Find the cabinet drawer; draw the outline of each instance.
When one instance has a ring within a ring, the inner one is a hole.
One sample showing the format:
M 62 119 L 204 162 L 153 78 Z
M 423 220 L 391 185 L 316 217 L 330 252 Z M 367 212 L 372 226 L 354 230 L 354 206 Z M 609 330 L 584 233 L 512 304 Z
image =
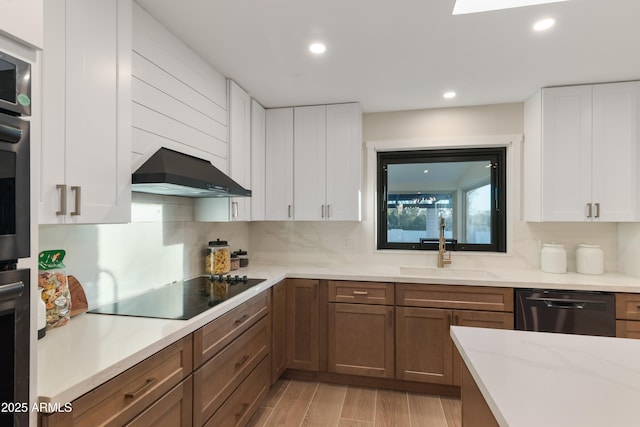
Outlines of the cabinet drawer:
M 394 285 L 391 283 L 369 282 L 345 281 L 328 281 L 329 291 L 328 297 L 330 302 L 357 303 L 383 305 L 394 305 Z
M 125 425 L 125 427 L 146 427 L 150 426 L 159 427 L 188 427 L 192 426 L 192 404 L 193 380 L 190 375 L 188 378 L 175 387 L 142 413 L 130 422 Z
M 616 320 L 616 337 L 623 338 L 627 338 L 640 339 L 640 321 Z
M 228 427 L 242 425 L 246 425 L 253 413 L 269 390 L 270 384 L 270 379 L 269 358 L 265 357 L 258 365 L 240 385 L 224 404 L 208 421 L 204 427 Z
M 629 294 L 617 293 L 615 299 L 616 297 L 616 319 L 640 320 L 640 294 Z
M 73 404 L 73 411 L 69 413 L 58 413 L 43 417 L 43 425 L 56 426 L 85 426 L 89 427 L 104 426 L 121 426 L 133 418 L 170 390 L 191 373 L 192 369 L 192 337 L 190 335 L 171 345 L 88 393 L 75 400 Z
M 396 284 L 396 299 L 397 305 L 404 306 L 478 310 L 513 312 L 513 288 L 479 287 L 474 286 L 442 285 Z
M 200 425 L 213 415 L 234 390 L 259 362 L 268 354 L 270 345 L 270 319 L 268 316 L 263 318 L 251 328 L 210 360 L 194 373 L 194 425 Z
M 194 332 L 194 361 L 193 366 L 196 368 L 209 359 L 270 311 L 270 291 L 265 291 L 254 297 L 201 328 Z

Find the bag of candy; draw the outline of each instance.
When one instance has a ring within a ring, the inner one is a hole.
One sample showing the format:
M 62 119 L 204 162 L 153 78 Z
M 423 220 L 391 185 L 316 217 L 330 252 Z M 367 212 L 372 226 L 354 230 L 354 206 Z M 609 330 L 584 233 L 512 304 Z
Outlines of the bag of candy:
M 46 326 L 47 330 L 64 325 L 70 318 L 71 300 L 69 291 L 65 266 L 62 261 L 65 255 L 65 250 L 50 250 L 39 253 L 39 268 L 38 285 L 41 290 L 41 296 L 46 305 Z

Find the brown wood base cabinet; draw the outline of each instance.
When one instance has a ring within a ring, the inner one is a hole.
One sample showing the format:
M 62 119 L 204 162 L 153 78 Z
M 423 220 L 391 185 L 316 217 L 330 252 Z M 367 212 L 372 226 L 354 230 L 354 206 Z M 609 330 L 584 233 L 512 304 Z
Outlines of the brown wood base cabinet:
M 287 280 L 277 283 L 272 289 L 272 343 L 271 350 L 272 368 L 271 381 L 273 385 L 286 369 L 286 351 L 287 339 L 286 335 L 287 311 L 286 307 L 287 301 Z
M 618 293 L 616 296 L 616 336 L 620 338 L 627 338 L 640 339 L 640 294 L 632 294 Z
M 331 303 L 329 307 L 328 318 L 328 368 L 329 372 L 387 378 L 394 378 L 394 307 L 390 306 Z
M 394 378 L 395 341 L 394 320 L 394 297 L 393 284 L 383 283 L 338 281 L 328 281 L 328 371 L 334 373 L 386 378 Z
M 287 343 L 287 368 L 314 371 L 319 371 L 320 361 L 319 339 L 320 329 L 319 281 L 310 279 L 287 279 L 287 325 L 286 329 Z
M 192 335 L 188 335 L 93 390 L 73 401 L 73 411 L 67 413 L 61 412 L 42 416 L 40 422 L 43 427 L 85 426 L 90 427 L 104 426 L 141 425 L 142 420 L 159 419 L 165 416 L 176 422 L 175 426 L 191 426 L 191 401 L 192 343 Z
M 396 379 L 454 385 L 461 385 L 461 359 L 454 347 L 449 330 L 451 325 L 513 329 L 513 288 L 507 288 L 406 284 L 396 284 Z

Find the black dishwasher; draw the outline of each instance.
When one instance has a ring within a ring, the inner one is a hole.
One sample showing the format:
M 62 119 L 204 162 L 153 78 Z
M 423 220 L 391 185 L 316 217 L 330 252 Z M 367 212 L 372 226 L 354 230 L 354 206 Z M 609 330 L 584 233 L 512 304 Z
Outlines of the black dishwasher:
M 601 336 L 616 336 L 615 308 L 615 297 L 614 293 L 601 292 L 534 289 L 515 289 L 515 329 L 519 330 Z

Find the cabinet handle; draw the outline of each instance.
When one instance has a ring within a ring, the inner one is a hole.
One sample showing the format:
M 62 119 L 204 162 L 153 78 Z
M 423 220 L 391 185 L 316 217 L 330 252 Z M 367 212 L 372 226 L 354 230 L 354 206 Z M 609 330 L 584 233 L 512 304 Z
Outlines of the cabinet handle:
M 354 290 L 353 293 L 353 295 L 360 295 L 364 296 L 368 295 L 368 291 L 360 291 Z
M 331 216 L 331 211 L 330 206 L 332 205 L 327 205 L 327 218 L 330 218 Z
M 292 205 L 288 205 L 288 218 L 292 218 Z
M 249 404 L 247 403 L 243 403 L 241 406 L 240 412 L 236 413 L 235 416 L 237 418 L 241 418 L 245 413 L 249 406 Z
M 459 323 L 458 324 L 459 319 L 457 314 L 455 314 L 453 318 L 453 323 L 454 325 L 458 325 Z
M 600 203 L 595 203 L 595 218 L 599 218 L 600 216 Z
M 391 330 L 393 327 L 393 309 L 389 309 L 388 315 L 389 313 L 388 320 L 388 326 Z
M 447 314 L 447 323 L 450 327 L 452 324 L 451 319 L 452 321 L 451 314 Z
M 587 218 L 591 218 L 592 216 L 592 205 L 593 204 L 589 203 L 587 205 Z
M 145 391 L 153 385 L 157 380 L 156 378 L 148 378 L 143 386 L 142 386 L 137 390 L 133 392 L 129 392 L 125 393 L 125 398 L 130 399 L 134 399 L 136 398 Z
M 236 320 L 235 323 L 237 325 L 239 325 L 245 322 L 250 316 L 247 314 L 246 314 L 241 317 L 241 318 Z
M 232 218 L 237 218 L 238 216 L 238 203 L 236 202 L 232 202 Z
M 71 186 L 70 189 L 74 192 L 75 196 L 75 210 L 71 212 L 72 217 L 73 216 L 80 216 L 81 214 L 81 187 L 79 186 Z
M 321 217 L 324 218 L 325 216 L 325 205 L 322 205 L 321 210 Z
M 60 189 L 60 208 L 57 212 L 56 210 L 56 215 L 66 215 L 67 213 L 67 186 L 65 185 L 56 185 L 56 189 Z
M 240 367 L 249 360 L 250 356 L 247 354 L 246 354 L 235 364 L 236 368 Z

